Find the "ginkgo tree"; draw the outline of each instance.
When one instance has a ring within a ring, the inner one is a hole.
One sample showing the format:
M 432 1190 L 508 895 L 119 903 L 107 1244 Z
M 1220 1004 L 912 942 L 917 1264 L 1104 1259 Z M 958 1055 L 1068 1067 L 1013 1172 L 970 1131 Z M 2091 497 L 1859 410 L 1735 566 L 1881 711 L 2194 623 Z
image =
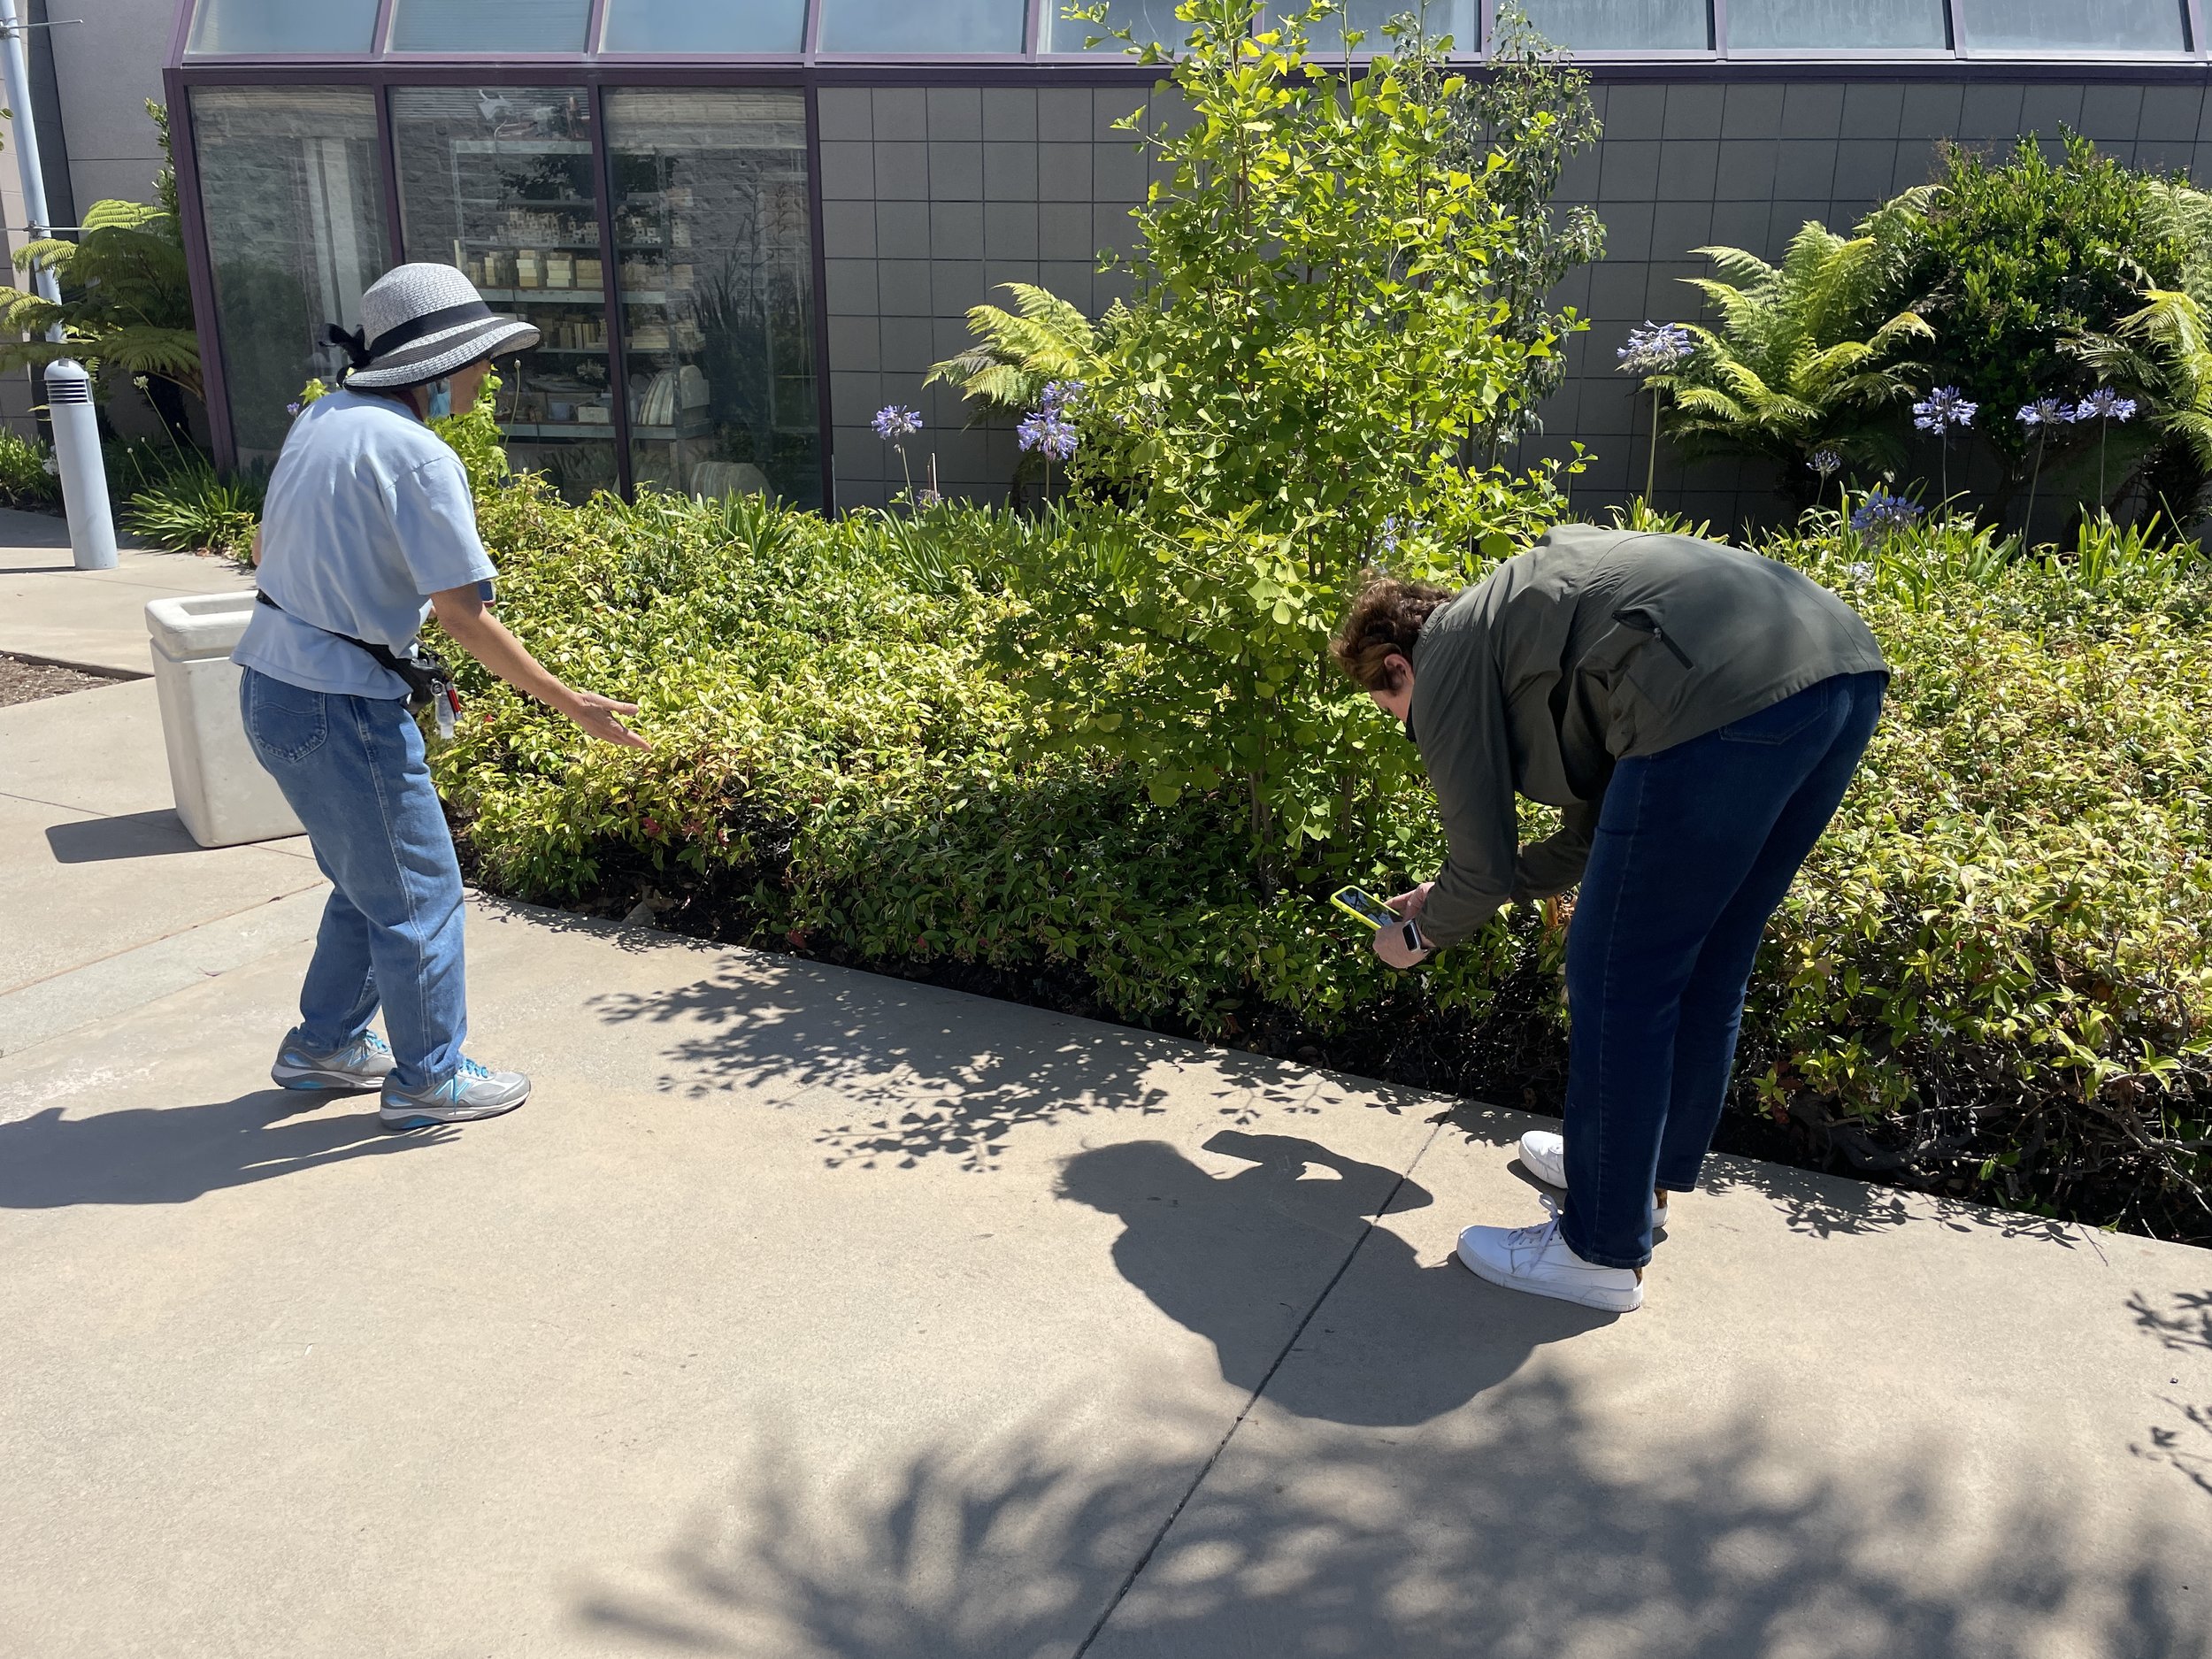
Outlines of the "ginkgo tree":
M 1470 168 L 1455 104 L 1465 85 L 1438 42 L 1400 27 L 1363 65 L 1310 58 L 1307 31 L 1334 6 L 1258 16 L 1259 0 L 1184 0 L 1182 49 L 1135 48 L 1143 62 L 1161 64 L 1187 118 L 1171 124 L 1139 112 L 1123 125 L 1148 151 L 1154 178 L 1126 269 L 1133 292 L 1071 407 L 1079 441 L 1070 465 L 1094 505 L 1033 569 L 1009 572 L 1020 601 L 1000 660 L 1033 691 L 1056 748 L 1109 754 L 1140 770 L 1156 802 L 1219 790 L 1242 798 L 1263 874 L 1286 871 L 1340 842 L 1363 802 L 1414 764 L 1408 745 L 1328 664 L 1325 642 L 1368 567 L 1456 584 L 1549 522 L 1561 500 L 1548 479 L 1466 465 L 1470 439 L 1538 395 L 1533 373 L 1581 323 L 1571 311 L 1520 328 L 1501 274 L 1517 239 L 1534 233 L 1494 185 L 1516 165 L 1511 136 Z

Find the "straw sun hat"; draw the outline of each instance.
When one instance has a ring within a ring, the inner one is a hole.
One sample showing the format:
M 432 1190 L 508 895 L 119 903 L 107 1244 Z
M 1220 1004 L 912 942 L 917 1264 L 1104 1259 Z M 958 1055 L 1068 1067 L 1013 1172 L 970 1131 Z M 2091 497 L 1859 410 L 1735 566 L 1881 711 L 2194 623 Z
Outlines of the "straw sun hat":
M 465 274 L 450 265 L 410 263 L 389 271 L 364 293 L 361 303 L 363 327 L 350 332 L 331 325 L 327 338 L 348 352 L 353 365 L 344 383 L 363 389 L 408 388 L 442 380 L 465 366 L 509 351 L 528 349 L 541 342 L 541 331 L 518 319 L 493 312 Z

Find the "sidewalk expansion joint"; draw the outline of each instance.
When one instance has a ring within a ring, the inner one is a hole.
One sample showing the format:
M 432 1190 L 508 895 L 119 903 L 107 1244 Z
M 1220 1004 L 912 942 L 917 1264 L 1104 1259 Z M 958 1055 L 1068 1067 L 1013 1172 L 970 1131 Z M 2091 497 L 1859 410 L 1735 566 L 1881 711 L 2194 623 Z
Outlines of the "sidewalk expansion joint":
M 314 880 L 257 900 L 235 910 L 204 918 L 83 962 L 76 963 L 0 993 L 0 1002 L 75 973 L 81 972 L 223 923 L 229 922 L 327 884 L 319 873 Z
M 1389 1193 L 1363 1228 L 1359 1235 L 1183 1493 L 1170 1511 L 1074 1651 L 1071 1659 L 1084 1659 L 1147 1567 L 1186 1508 L 1204 1484 L 1284 1363 L 1379 1225 L 1425 1156 L 1443 1126 L 1440 1121 L 1396 1178 Z

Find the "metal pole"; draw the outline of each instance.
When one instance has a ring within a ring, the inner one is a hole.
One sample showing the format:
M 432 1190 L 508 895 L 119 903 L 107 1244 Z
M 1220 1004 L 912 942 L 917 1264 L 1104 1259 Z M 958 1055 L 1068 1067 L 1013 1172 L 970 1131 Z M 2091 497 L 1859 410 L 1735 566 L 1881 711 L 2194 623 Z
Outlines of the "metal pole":
M 88 378 L 65 359 L 49 367 L 49 408 L 75 566 L 81 570 L 112 569 L 119 562 L 112 514 Z M 24 47 L 24 31 L 14 0 L 0 0 L 0 75 L 13 119 L 16 149 L 30 235 L 42 240 L 51 234 Z M 34 267 L 38 293 L 58 305 L 62 295 L 53 270 L 42 263 Z M 58 345 L 65 337 L 58 323 L 48 330 L 47 340 Z

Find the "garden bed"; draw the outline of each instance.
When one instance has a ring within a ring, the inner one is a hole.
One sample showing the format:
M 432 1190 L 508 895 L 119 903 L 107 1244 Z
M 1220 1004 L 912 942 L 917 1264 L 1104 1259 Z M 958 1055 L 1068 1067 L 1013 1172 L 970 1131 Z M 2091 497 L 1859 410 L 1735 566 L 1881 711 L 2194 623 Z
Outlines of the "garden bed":
M 1262 856 L 1232 788 L 1156 797 L 1128 759 L 1064 743 L 1000 665 L 1022 622 L 1004 583 L 1080 528 L 947 507 L 918 523 L 657 503 L 570 510 L 525 487 L 487 508 L 507 620 L 567 679 L 640 700 L 650 754 L 580 749 L 569 726 L 480 681 L 460 739 L 436 759 L 476 879 L 489 890 L 618 918 L 645 902 L 660 926 L 1542 1111 L 1557 1111 L 1564 1074 L 1558 933 L 1520 910 L 1417 977 L 1383 972 L 1321 902 L 1335 882 L 1410 885 L 1442 860 L 1432 800 L 1417 777 L 1359 806 L 1340 833 L 1288 864 Z M 2212 932 L 2212 587 L 2199 566 L 2155 549 L 2073 562 L 1991 557 L 1986 541 L 1956 531 L 1870 549 L 1822 534 L 1774 547 L 1850 593 L 1899 667 L 1886 724 L 1850 801 L 1772 930 L 1753 993 L 1723 1148 L 2055 1217 L 2196 1241 L 2212 1240 L 2203 1208 Z
M 115 678 L 63 665 L 0 653 L 0 707 L 20 704 L 115 684 Z

